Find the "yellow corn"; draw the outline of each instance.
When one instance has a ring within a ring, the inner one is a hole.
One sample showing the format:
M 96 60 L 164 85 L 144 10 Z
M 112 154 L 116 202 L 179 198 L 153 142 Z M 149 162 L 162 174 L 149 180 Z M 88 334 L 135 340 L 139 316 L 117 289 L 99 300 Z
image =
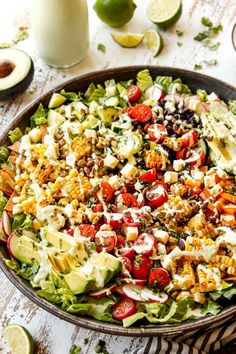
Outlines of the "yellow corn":
M 75 199 L 79 201 L 83 201 L 87 198 L 89 194 L 92 189 L 92 186 L 88 178 L 84 176 L 80 175 L 77 177 L 75 177 L 71 178 L 69 183 L 68 184 L 67 192 L 68 192 L 70 200 L 74 200 Z
M 216 255 L 212 257 L 211 261 L 214 265 L 215 266 L 222 271 L 223 271 L 230 275 L 236 275 L 236 259 L 223 255 Z
M 36 213 L 36 202 L 35 197 L 29 197 L 29 198 L 22 202 L 21 205 L 24 213 L 27 214 L 31 214 L 35 215 Z
M 84 157 L 90 153 L 92 148 L 91 143 L 89 138 L 82 138 L 76 137 L 78 138 L 75 138 L 72 144 L 72 150 L 76 152 L 77 155 L 77 159 L 80 159 Z

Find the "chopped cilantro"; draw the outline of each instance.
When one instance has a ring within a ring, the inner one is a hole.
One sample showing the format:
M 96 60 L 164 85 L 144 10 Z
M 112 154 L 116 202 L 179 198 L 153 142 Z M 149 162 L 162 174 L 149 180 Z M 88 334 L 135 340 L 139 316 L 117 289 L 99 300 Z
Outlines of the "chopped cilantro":
M 78 346 L 74 344 L 70 349 L 70 350 L 69 354 L 79 354 L 81 351 L 82 350 L 81 347 Z
M 11 47 L 11 44 L 9 43 L 1 43 L 0 45 L 0 49 L 9 48 Z
M 193 38 L 197 41 L 202 42 L 206 39 L 209 39 L 215 37 L 219 32 L 223 30 L 223 29 L 221 22 L 218 26 L 212 27 L 205 31 L 201 32 Z
M 108 351 L 106 349 L 106 345 L 105 341 L 101 340 L 98 340 L 98 341 L 95 346 L 94 349 L 95 353 L 109 354 L 108 353 Z
M 183 31 L 176 29 L 176 33 L 178 37 L 179 35 L 179 37 L 183 35 L 185 33 Z
M 177 44 L 180 48 L 183 44 L 182 42 L 177 42 Z
M 213 27 L 213 24 L 211 20 L 207 17 L 203 16 L 201 20 L 201 22 L 204 26 L 209 27 Z
M 213 66 L 218 64 L 218 61 L 215 59 L 214 59 L 207 61 L 208 60 L 204 60 L 204 63 L 208 66 Z
M 16 35 L 14 39 L 14 43 L 17 43 L 21 41 L 25 40 L 29 37 L 29 33 L 24 29 L 25 30 L 20 30 L 20 32 Z
M 100 43 L 97 45 L 97 50 L 102 52 L 105 53 L 106 52 L 106 48 L 104 44 Z
M 208 40 L 205 40 L 203 44 L 204 46 L 208 48 L 208 49 L 212 51 L 216 51 L 219 47 L 220 46 L 220 42 L 219 41 L 213 44 L 210 44 L 212 43 Z
M 89 341 L 89 339 L 88 338 L 84 338 L 83 343 L 84 341 L 84 345 L 87 345 Z
M 202 68 L 202 64 L 195 64 L 194 66 L 194 70 L 201 70 Z

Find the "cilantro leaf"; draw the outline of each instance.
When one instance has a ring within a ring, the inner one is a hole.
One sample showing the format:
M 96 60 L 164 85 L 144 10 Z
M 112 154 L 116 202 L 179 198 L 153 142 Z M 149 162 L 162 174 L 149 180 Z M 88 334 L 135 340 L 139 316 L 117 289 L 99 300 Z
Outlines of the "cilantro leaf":
M 106 52 L 106 48 L 104 44 L 100 43 L 97 45 L 97 50 L 102 52 L 105 53 Z
M 194 70 L 201 70 L 202 68 L 202 64 L 195 64 L 194 66 Z
M 201 22 L 204 26 L 209 27 L 213 27 L 213 24 L 211 20 L 207 17 L 203 16 L 201 20 Z
M 183 31 L 176 29 L 176 33 L 178 37 L 179 35 L 179 37 L 183 35 L 185 33 Z

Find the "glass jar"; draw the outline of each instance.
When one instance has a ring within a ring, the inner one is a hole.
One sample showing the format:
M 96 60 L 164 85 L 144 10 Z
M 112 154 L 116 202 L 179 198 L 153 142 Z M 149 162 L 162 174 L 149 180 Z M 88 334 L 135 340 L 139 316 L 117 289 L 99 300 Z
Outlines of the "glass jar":
M 61 68 L 67 68 L 76 64 L 85 58 L 88 48 L 89 42 L 88 15 L 87 4 L 86 0 L 32 0 L 31 17 L 33 34 L 35 41 L 36 47 L 39 57 L 45 61 L 48 65 Z

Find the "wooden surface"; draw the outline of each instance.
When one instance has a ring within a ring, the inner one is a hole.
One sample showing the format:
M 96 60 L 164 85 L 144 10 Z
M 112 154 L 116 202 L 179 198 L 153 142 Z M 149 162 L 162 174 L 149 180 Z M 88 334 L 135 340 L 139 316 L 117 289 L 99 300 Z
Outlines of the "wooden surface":
M 126 49 L 118 47 L 113 41 L 110 36 L 111 29 L 98 20 L 92 8 L 94 0 L 88 0 L 90 20 L 90 48 L 87 58 L 81 63 L 73 68 L 66 70 L 60 70 L 51 68 L 46 65 L 38 58 L 34 48 L 33 38 L 30 36 L 28 40 L 18 43 L 17 47 L 26 50 L 32 57 L 35 63 L 35 78 L 28 91 L 13 101 L 0 102 L 0 129 L 4 129 L 8 123 L 25 105 L 48 90 L 61 83 L 71 78 L 91 71 L 120 66 L 144 64 L 151 65 L 167 65 L 189 69 L 193 69 L 195 63 L 199 63 L 204 60 L 217 59 L 219 65 L 212 67 L 204 66 L 202 72 L 223 80 L 236 86 L 236 56 L 231 41 L 231 33 L 236 17 L 236 0 L 183 0 L 183 14 L 178 23 L 172 28 L 161 32 L 166 43 L 162 53 L 156 58 L 152 58 L 151 54 L 144 44 L 134 49 Z M 94 347 L 99 338 L 106 341 L 108 352 L 112 354 L 130 353 L 137 347 L 145 343 L 147 339 L 111 336 L 76 327 L 53 316 L 38 307 L 26 298 L 8 281 L 4 275 L 0 273 L 0 330 L 9 323 L 23 324 L 31 333 L 36 340 L 37 354 L 67 354 L 73 343 L 79 345 L 83 348 L 82 353 L 94 353 Z M 30 0 L 0 0 L 0 43 L 11 40 L 17 32 L 18 25 L 30 24 L 29 11 Z M 208 16 L 215 22 L 222 21 L 224 29 L 217 40 L 221 42 L 220 48 L 215 52 L 211 52 L 192 39 L 203 28 L 200 22 L 202 16 Z M 156 27 L 147 18 L 145 14 L 146 0 L 135 0 L 138 6 L 132 21 L 122 29 L 122 31 L 139 32 Z M 7 353 L 0 332 L 0 354 Z M 103 43 L 106 47 L 106 53 L 98 52 L 97 43 Z M 176 28 L 185 32 L 182 37 L 177 37 L 175 32 Z M 82 343 L 84 338 L 88 338 L 89 342 L 86 346 Z M 183 42 L 182 47 L 177 46 L 177 42 Z

